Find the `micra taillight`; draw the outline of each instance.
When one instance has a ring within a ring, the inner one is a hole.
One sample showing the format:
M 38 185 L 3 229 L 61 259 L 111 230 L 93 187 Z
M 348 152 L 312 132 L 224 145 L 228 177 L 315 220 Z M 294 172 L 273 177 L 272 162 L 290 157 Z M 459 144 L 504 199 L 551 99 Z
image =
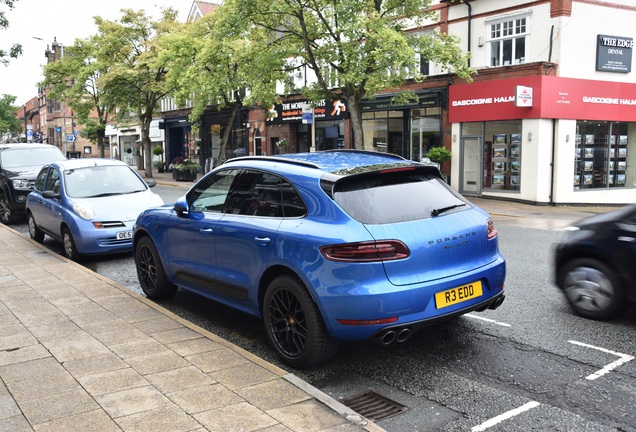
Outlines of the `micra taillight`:
M 494 224 L 491 218 L 489 218 L 486 223 L 487 235 L 487 239 L 491 239 L 497 236 L 498 232 L 496 228 L 495 229 Z
M 382 240 L 380 241 L 375 241 L 348 243 L 324 246 L 320 248 L 321 254 L 327 259 L 333 261 L 362 262 L 368 262 L 392 260 L 407 258 L 410 254 L 408 247 L 402 242 L 398 240 Z

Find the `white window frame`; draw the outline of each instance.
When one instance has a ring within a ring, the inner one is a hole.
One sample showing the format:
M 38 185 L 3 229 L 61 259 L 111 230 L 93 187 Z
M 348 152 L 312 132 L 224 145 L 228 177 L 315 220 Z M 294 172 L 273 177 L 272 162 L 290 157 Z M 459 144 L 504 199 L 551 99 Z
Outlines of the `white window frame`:
M 488 62 L 488 67 L 497 67 L 521 64 L 528 62 L 528 58 L 530 46 L 530 13 L 525 13 L 501 17 L 487 22 Z M 523 57 L 518 57 L 516 52 L 517 46 L 514 41 L 523 40 L 524 48 L 524 53 Z M 509 42 L 510 57 L 509 61 L 504 59 L 506 42 Z M 498 51 L 496 58 L 498 63 L 492 64 L 495 57 L 493 54 L 494 49 Z

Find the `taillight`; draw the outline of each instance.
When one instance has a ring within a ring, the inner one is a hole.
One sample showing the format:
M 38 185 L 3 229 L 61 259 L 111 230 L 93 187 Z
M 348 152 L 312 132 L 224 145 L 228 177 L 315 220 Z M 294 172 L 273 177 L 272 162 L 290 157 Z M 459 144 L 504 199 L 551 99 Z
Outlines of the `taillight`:
M 411 254 L 408 248 L 403 242 L 396 240 L 385 240 L 381 241 L 374 241 L 351 243 L 339 244 L 320 247 L 321 254 L 328 260 L 335 261 L 369 262 L 402 259 L 407 257 Z
M 490 239 L 495 237 L 498 233 L 497 229 L 494 226 L 493 220 L 489 218 L 487 221 L 487 238 Z

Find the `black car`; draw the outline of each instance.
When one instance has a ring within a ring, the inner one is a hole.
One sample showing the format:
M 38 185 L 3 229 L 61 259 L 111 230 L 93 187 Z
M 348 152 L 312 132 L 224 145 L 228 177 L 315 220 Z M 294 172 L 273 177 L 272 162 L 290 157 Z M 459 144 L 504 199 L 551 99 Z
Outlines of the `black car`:
M 0 222 L 7 224 L 13 223 L 24 217 L 25 211 L 26 198 L 33 188 L 35 179 L 41 168 L 47 163 L 67 159 L 57 147 L 47 144 L 25 144 L 0 144 Z
M 636 302 L 636 227 L 636 204 L 610 212 L 585 219 L 566 228 L 564 237 L 557 247 L 555 253 L 555 276 L 557 286 L 564 291 L 566 299 L 577 314 L 587 318 L 601 320 L 613 318 L 623 311 L 625 304 Z

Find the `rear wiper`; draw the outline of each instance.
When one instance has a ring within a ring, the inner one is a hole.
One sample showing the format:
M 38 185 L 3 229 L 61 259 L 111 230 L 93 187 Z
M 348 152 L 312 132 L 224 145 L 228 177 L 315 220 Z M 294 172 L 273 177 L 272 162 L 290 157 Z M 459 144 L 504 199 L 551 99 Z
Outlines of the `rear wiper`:
M 431 216 L 437 216 L 445 212 L 461 206 L 466 206 L 465 202 L 460 204 L 457 204 L 437 209 L 432 210 L 431 212 Z

